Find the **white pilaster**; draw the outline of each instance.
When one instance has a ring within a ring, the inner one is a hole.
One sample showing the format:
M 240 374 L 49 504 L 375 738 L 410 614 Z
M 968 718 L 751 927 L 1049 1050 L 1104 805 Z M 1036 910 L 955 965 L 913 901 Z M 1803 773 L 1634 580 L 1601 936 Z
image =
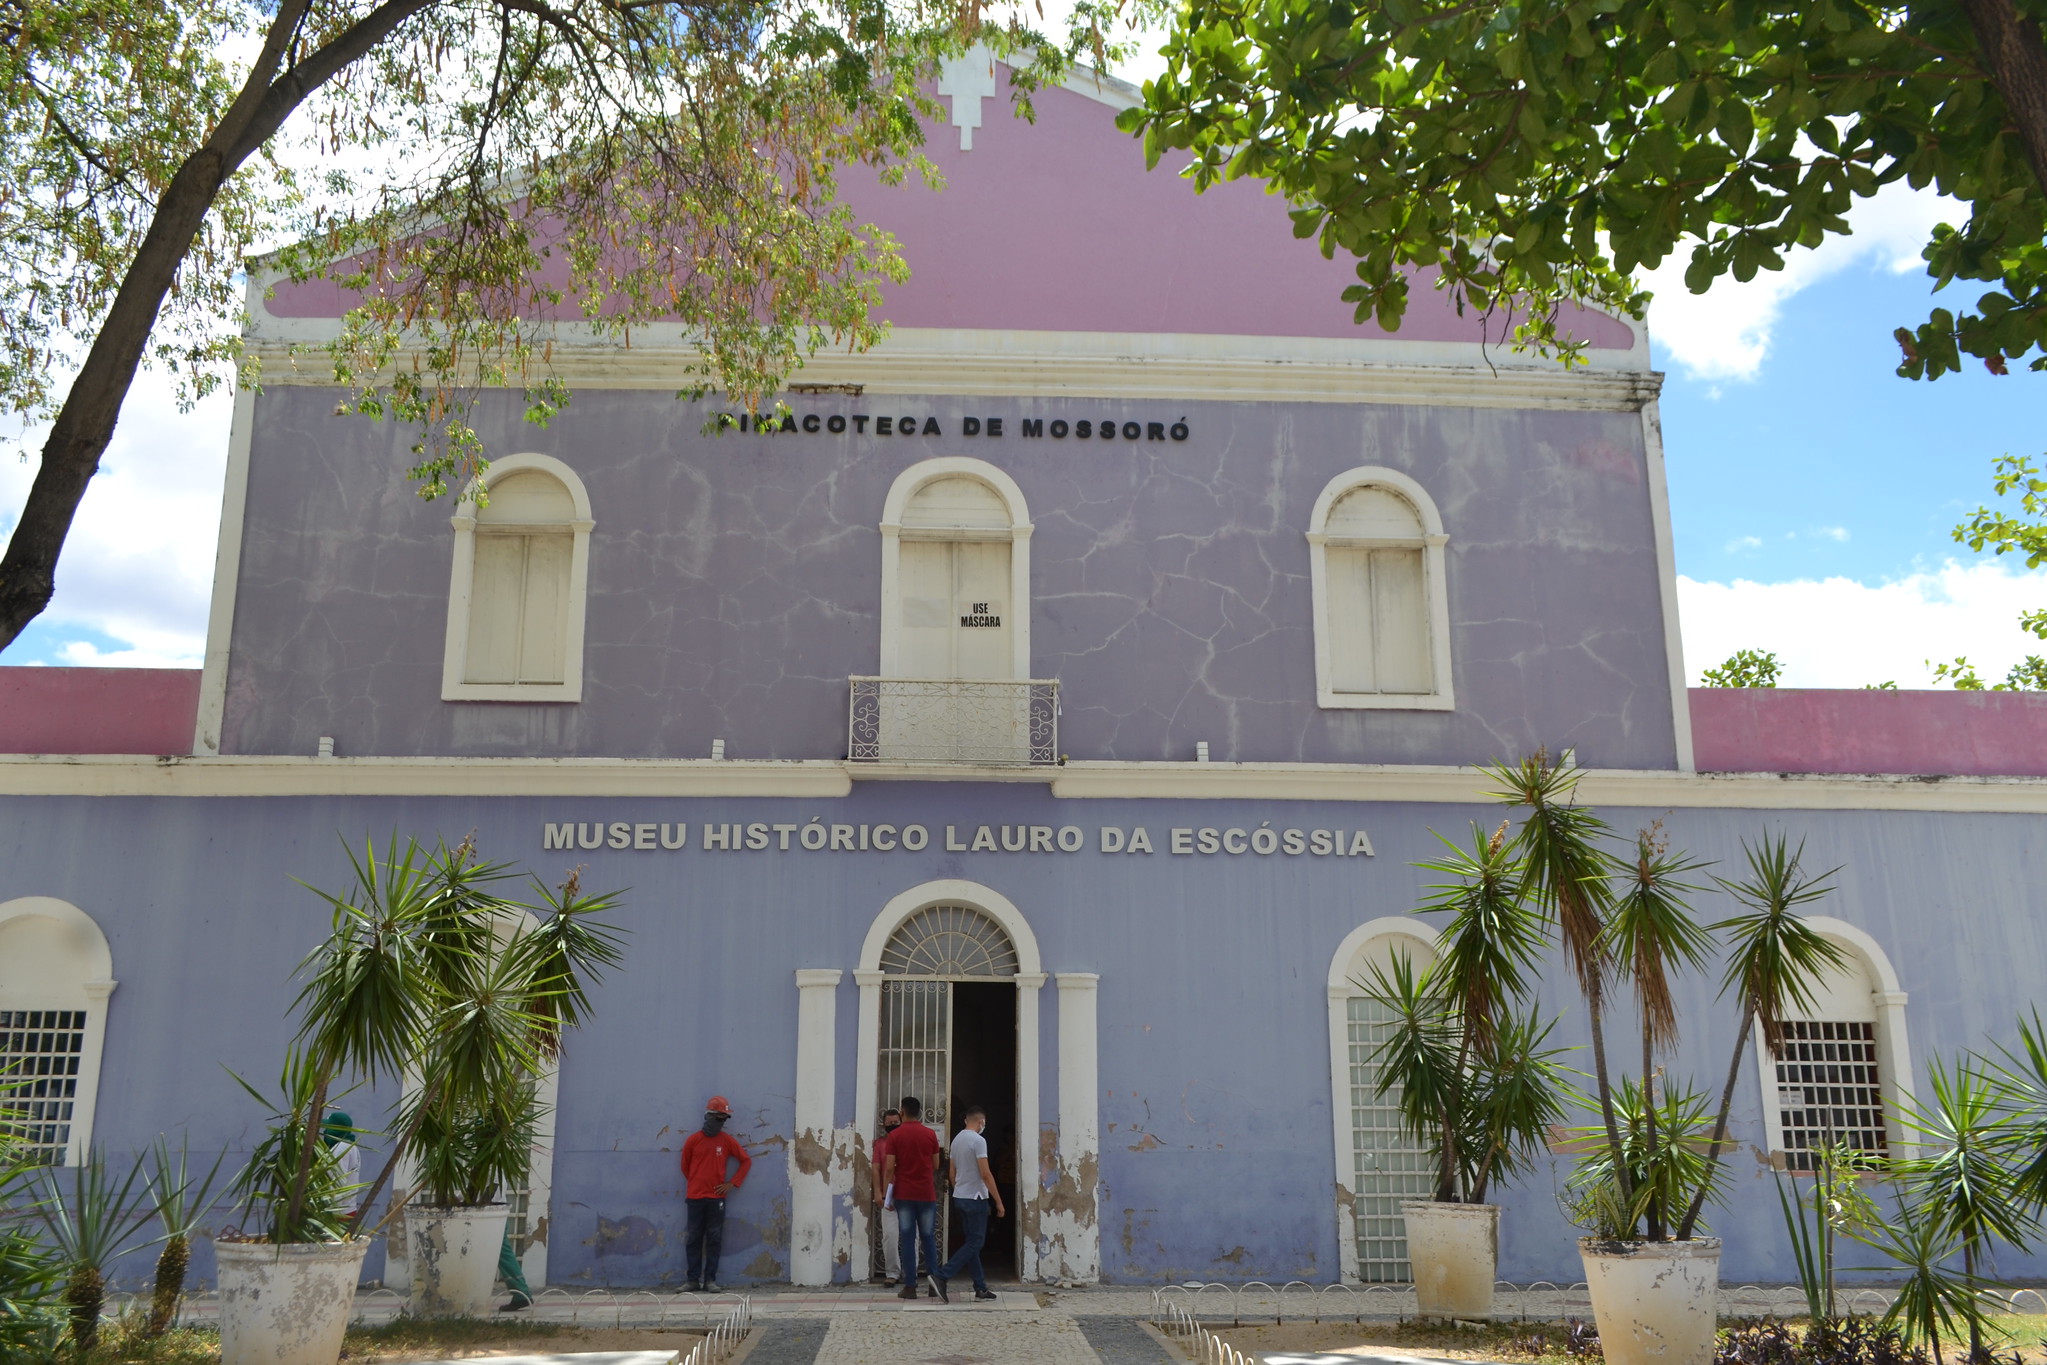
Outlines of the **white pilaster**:
M 835 990 L 844 972 L 836 969 L 798 969 L 795 974 L 799 996 L 795 1095 L 795 1129 L 789 1149 L 791 1228 L 790 1269 L 792 1284 L 827 1285 L 832 1277 L 832 1216 L 831 1175 L 835 1065 Z
M 1024 1223 L 1019 1277 L 1026 1282 L 1042 1279 L 1041 1235 L 1043 1202 L 1046 1178 L 1041 1157 L 1040 1122 L 1040 992 L 1048 977 L 1043 971 L 1018 972 L 1017 1023 L 1018 1104 L 1019 1180 L 1031 1182 L 1017 1193 Z
M 1354 1150 L 1348 1057 L 1348 1002 L 1353 990 L 1344 974 L 1359 949 L 1347 941 L 1348 954 L 1341 951 L 1328 986 L 1334 1163 L 1334 1187 L 1337 1204 L 1338 1284 L 1351 1284 L 1360 1279 L 1356 1240 Z
M 1652 399 L 1641 410 L 1649 500 L 1664 628 L 1666 665 L 1669 676 L 1677 770 L 1691 773 L 1696 767 L 1687 678 L 1683 657 L 1676 579 L 1674 543 L 1658 402 Z
M 885 973 L 871 969 L 858 969 L 852 973 L 858 989 L 856 1077 L 856 1097 L 851 1126 L 862 1135 L 871 1158 L 873 1137 L 879 1130 L 878 1098 L 879 1026 L 880 996 Z M 851 1211 L 849 1270 L 852 1283 L 861 1284 L 872 1275 L 873 1182 L 879 1180 L 881 1174 L 870 1166 L 869 1183 L 865 1189 L 855 1180 Z
M 1099 1118 L 1097 973 L 1058 973 L 1056 978 L 1059 995 L 1059 1167 L 1057 1183 L 1062 1193 L 1056 1225 L 1048 1225 L 1047 1247 L 1058 1257 L 1057 1278 L 1091 1284 L 1100 1278 L 1100 1239 L 1098 1209 Z
M 1907 991 L 1878 988 L 1870 992 L 1875 1014 L 1875 1031 L 1879 1060 L 1879 1074 L 1883 1087 L 1888 1129 L 1893 1151 L 1899 1155 L 1910 1155 L 1912 1134 L 1898 1120 L 1900 1115 L 1911 1113 L 1915 1107 L 1916 1091 L 1906 1020 Z

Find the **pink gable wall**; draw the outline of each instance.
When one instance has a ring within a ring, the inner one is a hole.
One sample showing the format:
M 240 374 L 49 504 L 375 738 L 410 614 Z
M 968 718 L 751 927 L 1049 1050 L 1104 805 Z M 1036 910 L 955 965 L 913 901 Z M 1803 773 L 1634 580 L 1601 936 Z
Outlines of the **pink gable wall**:
M 97 754 L 182 755 L 191 752 L 201 675 L 197 669 L 145 669 L 0 667 L 0 754 Z
M 1697 768 L 1707 771 L 2047 776 L 2047 694 L 1985 692 L 1765 689 L 1708 689 L 1689 691 Z
M 928 191 L 916 177 L 893 190 L 859 167 L 844 172 L 842 195 L 856 213 L 896 234 L 913 276 L 905 286 L 887 288 L 881 314 L 902 327 L 1063 331 L 1473 341 L 1484 339 L 1476 317 L 1457 317 L 1446 296 L 1418 282 L 1399 333 L 1356 324 L 1340 293 L 1356 278 L 1346 259 L 1324 260 L 1313 242 L 1294 239 L 1285 203 L 1255 182 L 1230 182 L 1198 195 L 1165 164 L 1147 175 L 1140 141 L 1116 130 L 1112 107 L 1064 88 L 1040 92 L 1035 125 L 1012 116 L 1006 89 L 983 101 L 971 151 L 961 151 L 957 127 L 928 128 L 926 154 L 945 176 L 944 191 Z M 278 317 L 335 316 L 345 304 L 339 290 L 318 283 L 279 288 L 267 308 Z M 1597 347 L 1627 350 L 1635 333 L 1621 321 L 1581 310 L 1573 325 Z M 1491 339 L 1498 343 L 1506 328 L 1496 320 Z

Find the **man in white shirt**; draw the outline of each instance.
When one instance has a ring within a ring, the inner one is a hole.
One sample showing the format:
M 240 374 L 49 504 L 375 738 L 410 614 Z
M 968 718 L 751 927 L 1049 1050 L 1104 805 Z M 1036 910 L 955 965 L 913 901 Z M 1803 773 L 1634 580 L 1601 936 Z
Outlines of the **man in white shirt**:
M 949 1302 L 948 1281 L 970 1266 L 976 1301 L 991 1301 L 997 1297 L 986 1284 L 980 1253 L 986 1238 L 991 1210 L 996 1218 L 1004 1215 L 1004 1206 L 989 1164 L 987 1143 L 982 1133 L 986 1125 L 985 1111 L 977 1106 L 966 1109 L 963 1128 L 951 1143 L 949 1177 L 951 1181 L 954 1205 L 961 1214 L 965 1238 L 949 1262 L 932 1276 L 941 1300 Z

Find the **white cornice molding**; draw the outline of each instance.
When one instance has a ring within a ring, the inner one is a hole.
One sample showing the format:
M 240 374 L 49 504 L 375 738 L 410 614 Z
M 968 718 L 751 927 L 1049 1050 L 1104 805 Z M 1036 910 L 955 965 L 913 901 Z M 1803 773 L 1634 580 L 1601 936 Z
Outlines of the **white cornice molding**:
M 1850 809 L 2047 814 L 2047 778 L 1747 773 L 1687 773 L 1674 771 L 1588 770 L 1578 784 L 1579 799 L 1593 805 L 1685 809 Z M 1053 796 L 1069 798 L 1241 799 L 1492 804 L 1492 779 L 1475 768 L 1294 763 L 1160 763 L 1122 764 L 1081 762 L 1059 768 L 1052 784 Z
M 856 780 L 1044 784 L 1065 799 L 1284 800 L 1436 804 L 1492 804 L 1490 777 L 1473 768 L 1293 763 L 1080 762 L 1037 768 L 847 763 L 839 760 L 768 761 L 577 758 L 394 758 L 66 756 L 0 755 L 0 796 L 465 796 L 845 797 Z M 1579 796 L 1590 804 L 1661 809 L 1854 810 L 2047 814 L 2047 779 L 1591 770 L 1580 781 Z
M 295 796 L 501 796 L 845 797 L 852 783 L 838 761 L 798 761 L 481 758 L 317 758 L 289 756 L 168 757 L 0 755 L 0 795 L 226 797 Z
M 869 395 L 968 395 L 1078 399 L 1362 403 L 1525 409 L 1637 411 L 1657 396 L 1662 374 L 1634 367 L 1631 352 L 1595 353 L 1591 364 L 1571 369 L 1468 343 L 1386 340 L 898 328 L 876 348 L 863 353 L 819 352 L 789 380 L 796 386 L 856 385 Z M 700 354 L 673 328 L 650 328 L 632 343 L 563 337 L 552 344 L 549 371 L 574 388 L 678 390 L 692 386 L 689 368 Z M 332 368 L 317 347 L 332 326 L 317 320 L 272 321 L 248 339 L 248 350 L 261 361 L 264 386 L 335 387 Z

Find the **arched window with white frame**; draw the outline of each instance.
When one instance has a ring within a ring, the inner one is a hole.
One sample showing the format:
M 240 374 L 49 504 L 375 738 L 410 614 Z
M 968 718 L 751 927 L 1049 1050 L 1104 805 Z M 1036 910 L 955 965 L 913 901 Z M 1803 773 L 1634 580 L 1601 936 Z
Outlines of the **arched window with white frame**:
M 1021 680 L 1030 678 L 1030 519 L 1021 489 L 1007 473 L 984 461 L 960 456 L 925 460 L 901 472 L 884 502 L 880 674 L 887 678 Z
M 0 902 L 0 1122 L 20 1134 L 32 1160 L 75 1167 L 90 1149 L 109 1000 L 115 988 L 109 944 L 93 918 L 66 901 L 36 896 Z
M 1792 1011 L 1783 1022 L 1782 1037 L 1774 1054 L 1758 1028 L 1755 1043 L 1768 1148 L 1791 1171 L 1811 1171 L 1821 1145 L 1840 1145 L 1875 1157 L 1888 1156 L 1902 1140 L 1897 1118 L 1913 1095 L 1905 994 L 1887 954 L 1868 932 L 1836 918 L 1811 916 L 1805 922 L 1842 950 L 1846 962 L 1826 972 L 1813 987 L 1811 1008 Z
M 1412 1281 L 1401 1203 L 1433 1196 L 1436 1176 L 1427 1152 L 1401 1124 L 1397 1091 L 1379 1095 L 1376 1047 L 1390 1034 L 1395 1018 L 1393 1007 L 1373 993 L 1374 972 L 1388 972 L 1398 957 L 1420 972 L 1436 960 L 1435 934 L 1426 924 L 1407 918 L 1388 917 L 1367 922 L 1345 938 L 1332 959 L 1328 985 L 1340 1279 L 1346 1282 L 1403 1283 Z
M 1318 701 L 1327 708 L 1453 709 L 1450 639 L 1444 563 L 1447 539 L 1435 504 L 1418 482 L 1396 470 L 1367 466 L 1351 469 L 1331 480 L 1314 503 L 1308 530 Z
M 445 700 L 580 701 L 591 513 L 583 483 L 565 463 L 546 455 L 527 453 L 494 460 L 480 486 L 474 484 L 452 519 L 455 535 L 442 695 Z

